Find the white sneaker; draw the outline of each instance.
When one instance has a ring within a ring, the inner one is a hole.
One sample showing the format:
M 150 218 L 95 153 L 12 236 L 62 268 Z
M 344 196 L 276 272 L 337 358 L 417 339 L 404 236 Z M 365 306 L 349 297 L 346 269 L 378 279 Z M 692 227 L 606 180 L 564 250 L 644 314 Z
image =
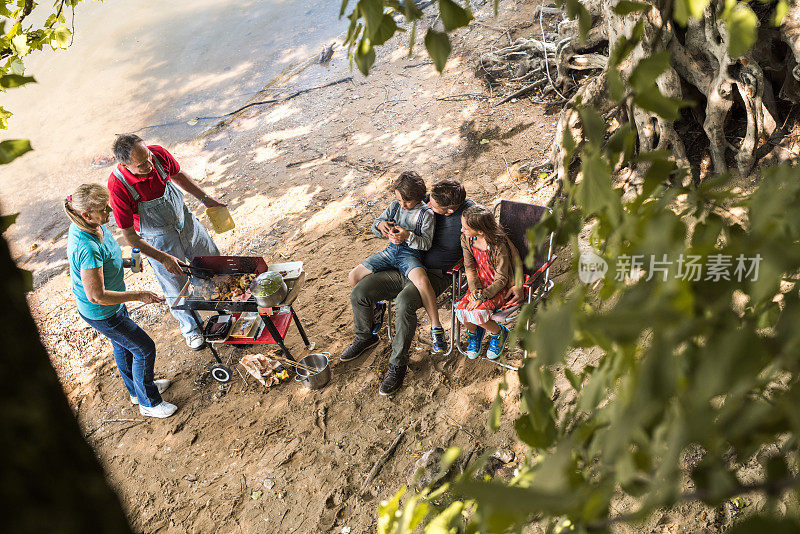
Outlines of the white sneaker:
M 141 415 L 150 417 L 163 418 L 169 417 L 175 413 L 177 409 L 177 406 L 167 402 L 163 401 L 159 404 L 152 407 L 145 407 L 140 405 L 139 408 Z
M 193 333 L 185 336 L 186 344 L 193 350 L 198 350 L 202 349 L 205 345 L 205 341 L 203 335 L 199 333 Z
M 172 382 L 168 379 L 159 379 L 154 381 L 155 384 L 159 393 L 160 394 L 166 391 L 170 386 Z M 133 396 L 130 396 L 130 400 L 133 405 L 138 405 L 139 403 L 137 397 Z

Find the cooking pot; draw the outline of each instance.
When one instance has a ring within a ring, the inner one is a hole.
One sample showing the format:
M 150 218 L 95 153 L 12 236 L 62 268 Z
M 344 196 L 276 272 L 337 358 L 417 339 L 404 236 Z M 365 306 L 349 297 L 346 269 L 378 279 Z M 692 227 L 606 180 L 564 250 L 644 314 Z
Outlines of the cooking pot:
M 303 366 L 313 369 L 319 369 L 318 372 L 312 373 L 307 370 L 300 367 L 296 368 L 295 380 L 301 383 L 311 389 L 319 389 L 325 386 L 329 381 L 331 377 L 331 372 L 329 362 L 330 352 L 319 353 L 311 354 L 301 359 L 298 363 Z
M 266 308 L 277 306 L 281 304 L 285 299 L 288 293 L 287 286 L 280 274 L 274 271 L 267 271 L 258 275 L 251 284 L 250 288 L 250 292 L 254 297 L 256 302 L 259 307 Z

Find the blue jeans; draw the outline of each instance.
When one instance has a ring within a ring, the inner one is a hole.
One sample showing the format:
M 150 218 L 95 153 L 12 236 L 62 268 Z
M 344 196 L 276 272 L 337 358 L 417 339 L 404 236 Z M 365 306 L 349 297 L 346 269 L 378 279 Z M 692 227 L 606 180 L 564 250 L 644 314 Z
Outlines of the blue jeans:
M 399 245 L 390 242 L 385 249 L 365 259 L 362 264 L 373 273 L 397 269 L 402 275 L 407 277 L 410 271 L 417 267 L 425 268 L 422 262 L 422 255 L 423 251 L 411 248 L 405 243 Z
M 114 316 L 100 320 L 89 319 L 81 315 L 86 322 L 111 340 L 116 363 L 128 393 L 137 398 L 141 406 L 150 407 L 160 404 L 162 399 L 154 382 L 154 367 L 156 351 L 155 344 L 145 331 L 138 326 L 129 316 L 126 306 L 124 305 Z

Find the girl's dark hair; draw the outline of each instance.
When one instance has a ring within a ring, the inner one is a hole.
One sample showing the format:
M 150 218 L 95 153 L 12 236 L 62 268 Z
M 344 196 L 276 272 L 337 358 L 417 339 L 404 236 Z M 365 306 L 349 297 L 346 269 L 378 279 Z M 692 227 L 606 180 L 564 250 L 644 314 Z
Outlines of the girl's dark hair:
M 441 208 L 456 210 L 463 204 L 466 199 L 466 192 L 464 187 L 461 182 L 451 179 L 443 179 L 433 184 L 431 191 L 431 196 Z
M 415 171 L 404 171 L 393 183 L 392 189 L 398 191 L 403 199 L 407 201 L 416 201 L 421 202 L 426 198 L 427 189 L 423 179 Z
M 462 216 L 467 226 L 472 229 L 483 234 L 490 247 L 499 247 L 506 242 L 506 236 L 502 228 L 496 221 L 491 211 L 484 206 L 476 204 L 465 209 Z

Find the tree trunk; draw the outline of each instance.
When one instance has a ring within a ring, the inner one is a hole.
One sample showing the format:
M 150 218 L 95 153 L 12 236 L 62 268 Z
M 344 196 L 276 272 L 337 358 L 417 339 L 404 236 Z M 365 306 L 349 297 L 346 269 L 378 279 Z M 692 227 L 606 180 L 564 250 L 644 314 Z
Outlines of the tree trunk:
M 4 303 L 0 317 L 0 346 L 2 350 L 2 372 L 0 376 L 0 402 L 3 406 L 0 424 L 3 435 L 3 466 L 0 472 L 0 500 L 7 511 L 2 520 L 4 531 L 16 533 L 58 532 L 63 533 L 129 533 L 130 529 L 117 498 L 107 484 L 102 470 L 91 449 L 84 440 L 41 340 L 26 301 L 22 276 L 12 260 L 6 240 L 0 235 L 0 302 Z
M 655 114 L 632 106 L 615 117 L 618 123 L 631 123 L 636 131 L 639 151 L 668 150 L 679 165 L 697 167 L 703 156 L 709 156 L 715 172 L 721 173 L 733 168 L 743 175 L 750 173 L 760 157 L 772 151 L 778 137 L 786 134 L 781 130 L 793 105 L 800 102 L 800 2 L 792 7 L 779 28 L 772 25 L 773 7 L 755 2 L 750 5 L 760 20 L 757 44 L 741 58 L 731 58 L 728 52 L 729 37 L 724 23 L 716 18 L 723 5 L 722 0 L 715 0 L 705 11 L 701 20 L 690 20 L 685 29 L 661 18 L 661 11 L 653 8 L 646 16 L 643 39 L 619 69 L 623 80 L 627 80 L 638 61 L 662 50 L 670 51 L 672 65 L 656 82 L 664 96 L 694 101 L 694 105 L 675 123 L 666 121 Z M 579 40 L 576 21 L 558 21 L 558 34 L 551 32 L 533 39 L 520 39 L 512 46 L 483 56 L 481 66 L 497 80 L 510 71 L 518 76 L 505 78 L 510 82 L 549 85 L 552 77 L 555 87 L 544 90 L 571 95 L 560 116 L 551 159 L 555 177 L 560 181 L 569 178 L 569 162 L 563 162 L 564 151 L 561 145 L 563 131 L 569 130 L 580 146 L 582 138 L 580 121 L 574 107 L 577 100 L 594 107 L 605 115 L 615 107 L 607 93 L 604 56 L 620 37 L 629 36 L 641 14 L 621 16 L 612 12 L 617 0 L 595 0 L 585 4 L 593 18 L 593 24 L 585 42 Z M 575 78 L 581 79 L 577 88 L 571 81 Z M 506 67 L 510 62 L 517 66 L 511 69 Z M 554 74 L 548 78 L 546 67 Z

